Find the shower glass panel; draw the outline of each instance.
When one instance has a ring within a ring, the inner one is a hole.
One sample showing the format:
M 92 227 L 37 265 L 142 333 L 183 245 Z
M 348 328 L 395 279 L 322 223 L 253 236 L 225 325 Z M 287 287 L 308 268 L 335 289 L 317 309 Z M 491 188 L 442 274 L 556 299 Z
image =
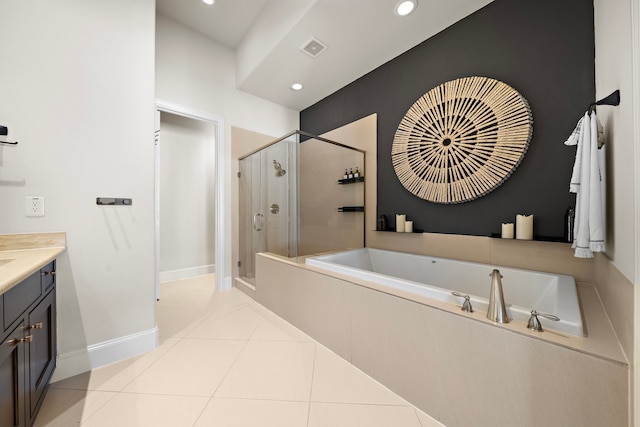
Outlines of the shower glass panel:
M 290 258 L 343 249 L 364 247 L 364 217 L 365 153 L 354 148 L 299 131 L 295 131 L 240 159 L 239 164 L 240 177 L 239 198 L 239 277 L 244 281 L 255 286 L 255 253 L 266 252 Z M 344 179 L 345 170 L 360 173 L 360 179 Z
M 259 252 L 268 252 L 288 257 L 297 257 L 297 245 L 290 245 L 296 234 L 295 222 L 290 219 L 296 214 L 295 185 L 295 134 L 269 146 L 262 150 L 240 160 L 240 198 L 239 202 L 240 226 L 240 260 L 239 275 L 253 285 L 255 280 L 255 254 Z

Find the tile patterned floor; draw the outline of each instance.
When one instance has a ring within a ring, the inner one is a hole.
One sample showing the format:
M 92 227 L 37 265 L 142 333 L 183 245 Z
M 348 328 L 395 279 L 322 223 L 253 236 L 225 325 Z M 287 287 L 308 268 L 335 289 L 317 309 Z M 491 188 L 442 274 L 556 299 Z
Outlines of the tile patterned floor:
M 157 311 L 161 345 L 154 351 L 51 384 L 35 426 L 130 426 L 301 427 L 443 427 L 438 423 L 348 363 L 236 289 L 214 292 L 213 276 L 163 283 Z

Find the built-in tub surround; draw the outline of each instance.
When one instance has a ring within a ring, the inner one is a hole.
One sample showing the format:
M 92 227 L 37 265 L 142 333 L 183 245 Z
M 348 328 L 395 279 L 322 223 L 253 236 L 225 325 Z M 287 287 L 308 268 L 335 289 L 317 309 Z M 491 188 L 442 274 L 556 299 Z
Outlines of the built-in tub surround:
M 306 263 L 320 268 L 393 287 L 444 302 L 461 303 L 460 298 L 452 295 L 452 291 L 470 295 L 473 309 L 487 313 L 492 270 L 497 267 L 489 265 L 368 248 L 364 248 L 316 257 L 307 258 Z M 501 274 L 508 318 L 527 322 L 532 308 L 539 312 L 555 314 L 561 319 L 557 322 L 545 322 L 545 328 L 579 336 L 587 335 L 583 329 L 579 303 L 574 279 L 570 276 L 544 273 L 503 267 L 499 267 Z
M 265 254 L 258 254 L 256 298 L 262 304 L 304 331 L 359 368 L 449 427 L 476 425 L 509 426 L 628 426 L 628 365 L 593 285 L 578 284 L 578 292 L 589 337 L 577 337 L 548 330 L 542 333 L 530 331 L 518 320 L 499 326 L 488 320 L 484 312 L 462 313 L 459 303 L 443 302 L 371 282 Z

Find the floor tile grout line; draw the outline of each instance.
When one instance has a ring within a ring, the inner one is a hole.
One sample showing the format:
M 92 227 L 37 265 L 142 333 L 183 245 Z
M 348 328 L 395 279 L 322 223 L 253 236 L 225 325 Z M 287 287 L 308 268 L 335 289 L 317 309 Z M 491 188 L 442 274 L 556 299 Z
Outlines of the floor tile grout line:
M 177 338 L 177 341 L 167 349 L 159 356 L 154 360 L 145 368 L 138 374 L 133 377 L 118 393 L 123 393 L 126 388 L 153 366 L 160 360 L 164 357 L 184 339 L 182 338 Z
M 200 412 L 192 425 L 192 427 L 195 427 L 209 405 L 210 405 L 214 398 L 213 395 L 208 399 L 208 400 L 206 404 L 205 404 Z
M 316 343 L 314 341 L 314 355 L 312 365 L 311 380 L 309 394 L 309 398 L 307 414 L 307 427 L 309 427 L 310 420 L 311 404 L 311 398 L 312 400 L 314 382 L 316 365 L 317 351 L 318 347 Z
M 407 408 L 415 409 L 414 405 L 408 404 L 399 404 L 379 403 L 357 402 L 332 401 L 323 400 L 310 400 L 310 403 L 329 404 L 341 405 L 362 406 L 380 407 Z
M 98 407 L 100 408 L 95 409 L 92 414 L 88 416 L 85 420 L 79 421 L 79 425 L 81 425 L 85 423 L 94 416 L 109 403 L 114 399 L 121 393 L 119 392 L 107 392 L 114 394 L 110 398 L 106 400 L 103 404 Z M 84 398 L 86 403 L 87 394 L 88 396 L 89 391 L 87 390 Z
M 214 391 L 213 392 L 211 396 L 211 398 L 215 397 L 218 391 L 224 382 L 228 375 L 235 365 L 240 357 L 242 355 L 249 343 L 249 340 L 247 339 L 241 350 L 238 353 L 238 354 L 230 365 Z

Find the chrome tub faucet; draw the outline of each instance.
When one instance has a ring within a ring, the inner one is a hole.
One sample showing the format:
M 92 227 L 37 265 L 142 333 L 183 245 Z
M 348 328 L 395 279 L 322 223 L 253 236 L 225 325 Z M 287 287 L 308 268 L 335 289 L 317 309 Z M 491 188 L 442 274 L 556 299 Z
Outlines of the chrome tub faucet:
M 491 277 L 491 288 L 487 313 L 487 318 L 492 321 L 498 323 L 508 323 L 509 321 L 506 310 L 501 279 L 503 277 L 500 273 L 498 269 L 494 269 L 490 275 Z

